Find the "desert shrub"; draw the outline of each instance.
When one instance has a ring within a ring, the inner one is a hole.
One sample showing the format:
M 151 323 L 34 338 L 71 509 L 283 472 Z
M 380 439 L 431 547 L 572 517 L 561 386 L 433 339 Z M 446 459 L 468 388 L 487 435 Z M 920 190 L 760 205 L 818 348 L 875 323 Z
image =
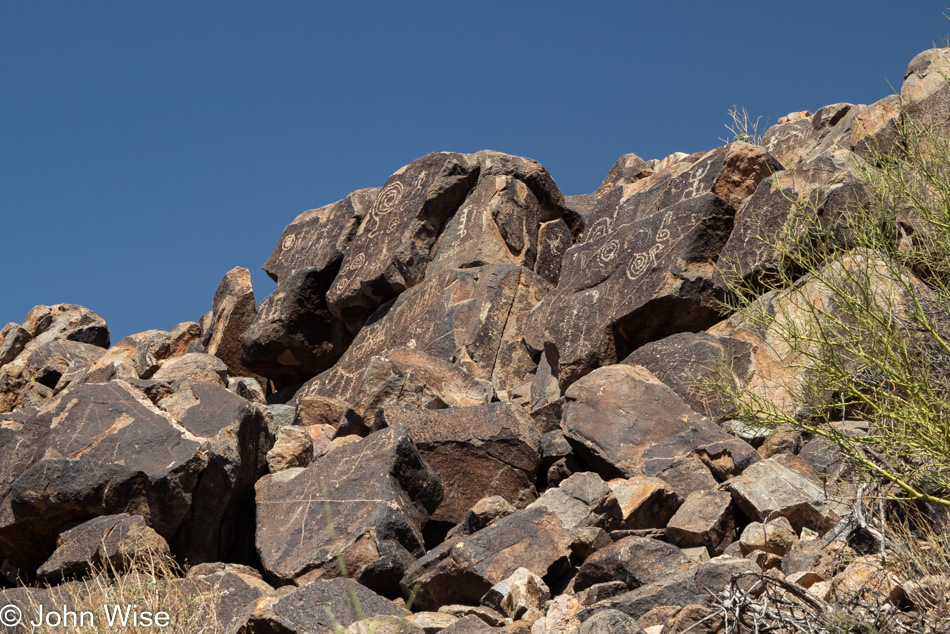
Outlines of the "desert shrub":
M 778 254 L 778 266 L 752 279 L 740 269 L 725 267 L 723 273 L 729 284 L 730 309 L 736 310 L 746 327 L 760 334 L 771 355 L 783 363 L 786 371 L 766 381 L 722 381 L 715 387 L 735 407 L 735 417 L 748 424 L 795 430 L 830 440 L 858 467 L 863 478 L 894 485 L 890 490 L 898 497 L 950 507 L 950 141 L 907 119 L 898 129 L 899 143 L 872 151 L 863 159 L 854 157 L 854 171 L 862 179 L 865 193 L 831 223 L 817 200 L 793 199 L 793 212 L 781 231 L 761 232 L 762 245 Z M 847 433 L 832 421 L 846 418 L 867 421 L 867 434 Z

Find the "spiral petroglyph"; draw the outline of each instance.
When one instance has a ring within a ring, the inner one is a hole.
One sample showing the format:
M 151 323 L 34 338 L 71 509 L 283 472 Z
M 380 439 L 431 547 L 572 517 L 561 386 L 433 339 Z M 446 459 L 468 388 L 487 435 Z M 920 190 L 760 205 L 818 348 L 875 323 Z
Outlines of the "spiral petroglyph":
M 374 207 L 375 214 L 380 216 L 388 214 L 395 209 L 402 198 L 405 188 L 404 184 L 398 181 L 396 181 L 387 185 L 377 197 Z
M 638 252 L 632 257 L 626 269 L 626 274 L 629 279 L 634 280 L 641 276 L 647 269 L 650 263 L 651 257 L 650 252 Z
M 596 258 L 601 263 L 606 264 L 615 259 L 620 247 L 619 241 L 613 239 L 604 244 L 598 252 Z
M 610 232 L 611 226 L 611 218 L 603 217 L 593 223 L 586 237 L 587 241 L 593 241 L 605 236 Z

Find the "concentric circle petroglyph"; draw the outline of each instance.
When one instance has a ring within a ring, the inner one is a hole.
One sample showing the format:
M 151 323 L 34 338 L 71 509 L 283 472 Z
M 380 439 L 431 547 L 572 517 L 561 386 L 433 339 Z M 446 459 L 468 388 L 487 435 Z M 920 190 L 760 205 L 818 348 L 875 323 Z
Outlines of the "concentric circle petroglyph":
M 588 241 L 592 241 L 602 237 L 608 234 L 610 230 L 611 222 L 609 218 L 603 217 L 594 222 L 587 234 L 586 238 Z
M 604 264 L 611 262 L 617 255 L 620 246 L 619 241 L 614 239 L 607 242 L 598 250 L 597 256 L 597 260 Z
M 378 196 L 375 203 L 374 210 L 377 215 L 385 215 L 395 209 L 402 197 L 404 190 L 404 184 L 398 181 L 395 181 L 386 186 Z
M 285 250 L 292 248 L 295 244 L 296 238 L 295 234 L 291 234 L 286 236 L 282 242 L 282 248 Z

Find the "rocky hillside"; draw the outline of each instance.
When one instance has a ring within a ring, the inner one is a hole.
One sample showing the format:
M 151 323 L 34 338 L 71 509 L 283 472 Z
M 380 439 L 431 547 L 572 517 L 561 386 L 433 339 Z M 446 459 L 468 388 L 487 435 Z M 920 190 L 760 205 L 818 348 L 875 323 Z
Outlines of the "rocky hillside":
M 402 632 L 650 632 L 723 631 L 717 599 L 737 574 L 767 575 L 818 599 L 867 577 L 874 557 L 831 561 L 853 547 L 854 513 L 832 480 L 841 459 L 829 442 L 785 431 L 766 437 L 730 421 L 730 404 L 698 387 L 697 380 L 728 367 L 739 384 L 763 383 L 762 395 L 794 371 L 761 331 L 728 314 L 721 301 L 735 274 L 751 279 L 778 266 L 781 233 L 799 195 L 816 199 L 827 218 L 845 213 L 863 187 L 852 165 L 872 148 L 892 143 L 905 116 L 944 127 L 950 119 L 947 50 L 926 52 L 912 60 L 901 92 L 870 105 L 840 103 L 783 117 L 758 144 L 738 141 L 701 153 L 646 161 L 632 153 L 620 158 L 595 193 L 566 197 L 537 161 L 491 151 L 429 154 L 396 171 L 386 182 L 298 216 L 288 225 L 264 267 L 278 287 L 258 304 L 246 269 L 229 270 L 213 297 L 211 312 L 171 330 L 137 333 L 111 346 L 107 323 L 88 308 L 72 305 L 38 306 L 0 332 L 0 552 L 6 600 L 32 615 L 53 584 L 84 577 L 97 562 L 120 565 L 146 544 L 192 566 L 189 576 L 214 584 L 223 630 L 265 632 L 331 632 L 327 607 L 349 632 L 362 632 L 345 587 L 343 564 L 366 616 L 401 616 Z M 873 587 L 909 615 L 918 610 L 912 589 L 889 577 Z M 185 625 L 195 615 L 178 613 L 171 620 Z M 775 238 L 771 247 L 759 240 L 762 228 Z

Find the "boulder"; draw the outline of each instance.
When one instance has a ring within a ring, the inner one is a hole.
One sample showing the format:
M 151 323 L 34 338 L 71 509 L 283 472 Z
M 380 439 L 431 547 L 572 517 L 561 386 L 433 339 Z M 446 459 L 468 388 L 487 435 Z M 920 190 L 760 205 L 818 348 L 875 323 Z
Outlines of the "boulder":
M 713 386 L 713 382 L 730 379 L 722 374 L 725 369 L 737 378 L 747 376 L 751 357 L 752 343 L 729 337 L 717 337 L 705 332 L 692 333 L 678 333 L 644 345 L 636 350 L 623 360 L 623 364 L 643 366 L 672 390 L 693 410 L 718 422 L 732 410 L 731 406 Z
M 617 180 L 615 185 L 610 173 L 595 195 L 588 212 L 584 214 L 585 227 L 581 241 L 597 241 L 614 232 L 623 225 L 641 220 L 666 208 L 695 197 L 710 195 L 720 198 L 733 210 L 740 208 L 762 179 L 782 167 L 762 147 L 743 142 L 737 142 L 703 153 L 688 155 L 678 153 L 659 163 L 640 165 L 634 158 L 630 158 L 626 177 L 611 170 Z M 618 164 L 628 158 L 623 156 Z
M 227 382 L 227 366 L 220 358 L 204 353 L 188 353 L 181 356 L 167 360 L 151 378 L 157 381 L 165 381 L 170 383 L 184 379 L 213 383 L 226 388 Z
M 420 409 L 438 409 L 476 406 L 492 402 L 495 390 L 487 380 L 474 378 L 459 366 L 421 351 L 407 348 L 395 348 L 383 356 L 372 356 L 361 378 L 357 392 L 352 404 L 355 413 L 370 427 L 378 410 L 385 404 L 398 404 Z
M 6 324 L 0 332 L 0 367 L 16 358 L 31 338 L 31 334 L 18 324 L 11 322 Z
M 406 614 L 404 609 L 359 583 L 349 579 L 336 578 L 332 579 L 317 579 L 292 591 L 258 603 L 248 621 L 248 630 L 255 632 L 265 632 L 281 634 L 292 634 L 300 632 L 327 633 L 335 632 L 334 625 L 338 624 L 344 628 L 367 617 L 380 616 L 402 617 Z M 354 595 L 359 605 L 359 609 L 352 603 Z
M 342 322 L 330 313 L 326 301 L 326 293 L 337 274 L 336 266 L 322 269 L 313 267 L 298 269 L 291 275 L 282 279 L 275 290 L 262 301 L 253 320 L 244 330 L 241 340 L 241 363 L 251 370 L 276 381 L 282 385 L 300 383 L 332 366 L 346 350 L 353 338 Z
M 196 565 L 189 568 L 186 578 L 170 580 L 169 585 L 176 584 L 185 588 L 184 596 L 189 597 L 188 589 L 195 590 L 209 598 L 213 605 L 213 615 L 222 634 L 238 634 L 244 632 L 257 601 L 274 593 L 274 589 L 262 579 L 258 571 L 248 566 L 215 562 Z M 200 618 L 200 612 L 194 616 Z
M 418 159 L 398 171 L 388 179 L 365 216 L 343 257 L 339 273 L 326 294 L 327 304 L 334 315 L 345 322 L 352 331 L 358 330 L 378 307 L 421 281 L 430 260 L 431 249 L 445 222 L 457 209 L 476 181 L 481 166 L 473 156 L 450 153 L 433 153 Z
M 33 349 L 27 360 L 26 370 L 31 380 L 46 386 L 58 393 L 73 381 L 78 379 L 107 352 L 104 349 L 94 345 L 73 341 L 63 341 L 59 340 L 46 343 Z
M 498 519 L 512 514 L 517 510 L 503 497 L 495 495 L 481 499 L 470 509 L 466 512 L 461 522 L 447 534 L 446 540 L 451 540 L 459 538 L 475 533 Z
M 314 457 L 314 442 L 306 429 L 296 426 L 285 426 L 278 431 L 274 445 L 265 455 L 270 473 L 274 473 L 292 468 L 308 466 Z
M 311 268 L 322 270 L 330 267 L 341 260 L 363 219 L 374 203 L 380 188 L 368 188 L 355 191 L 342 200 L 316 209 L 309 210 L 299 215 L 284 230 L 277 245 L 262 269 L 278 284 L 300 270 Z
M 640 626 L 638 622 L 631 617 L 617 610 L 604 610 L 595 614 L 583 622 L 577 634 L 646 634 Z
M 526 568 L 518 568 L 510 577 L 494 585 L 481 599 L 482 604 L 494 609 L 512 620 L 520 619 L 529 609 L 542 610 L 551 596 L 549 588 L 541 578 Z
M 146 524 L 144 519 L 138 515 L 118 514 L 97 517 L 62 531 L 58 536 L 56 551 L 38 568 L 36 576 L 41 582 L 56 583 L 65 578 L 83 576 L 94 570 L 123 572 L 132 561 L 141 557 L 170 557 L 168 543 Z
M 798 538 L 788 519 L 781 516 L 765 523 L 757 522 L 752 522 L 743 529 L 739 541 L 742 555 L 746 556 L 755 551 L 759 551 L 784 557 L 794 545 Z
M 487 265 L 482 267 L 441 271 L 403 293 L 391 304 L 383 307 L 370 319 L 338 363 L 305 384 L 294 398 L 298 402 L 304 396 L 318 394 L 350 403 L 355 401 L 371 356 L 385 356 L 400 347 L 421 351 L 432 357 L 457 365 L 474 378 L 490 381 L 496 390 L 508 389 L 521 383 L 524 376 L 537 365 L 520 336 L 526 316 L 550 288 L 546 281 L 524 268 L 508 265 Z
M 950 127 L 950 89 L 947 79 L 950 68 L 950 48 L 934 48 L 917 54 L 908 64 L 900 94 L 902 108 L 905 116 L 917 126 L 924 130 L 931 129 L 935 134 L 945 137 Z
M 674 545 L 653 538 L 632 536 L 620 540 L 598 551 L 584 561 L 574 580 L 574 591 L 582 590 L 596 584 L 616 580 L 621 581 L 631 590 L 693 567 L 693 563 Z
M 257 305 L 253 290 L 250 273 L 246 268 L 236 267 L 226 273 L 214 294 L 212 320 L 210 330 L 205 338 L 206 352 L 221 359 L 227 365 L 229 374 L 233 376 L 252 376 L 251 372 L 241 361 L 242 348 L 240 339 L 254 320 L 257 312 Z
M 662 479 L 655 477 L 641 476 L 627 479 L 619 478 L 607 482 L 617 499 L 621 513 L 621 522 L 624 529 L 634 530 L 639 529 L 664 528 L 683 500 L 670 485 Z
M 851 150 L 852 122 L 864 107 L 846 103 L 838 103 L 825 106 L 809 117 L 794 118 L 778 124 L 765 131 L 761 145 L 786 169 L 791 169 L 814 158 L 823 152 L 830 150 L 842 149 Z
M 462 521 L 467 511 L 481 498 L 498 495 L 520 509 L 537 498 L 534 483 L 540 455 L 540 435 L 530 417 L 522 410 L 506 403 L 493 403 L 480 406 L 433 410 L 420 410 L 398 405 L 386 406 L 379 411 L 376 420 L 377 425 L 406 427 L 422 458 L 441 479 L 445 498 L 430 516 L 431 530 L 440 531 L 436 544 L 452 526 Z
M 253 482 L 263 472 L 266 430 L 261 414 L 247 402 L 219 386 L 196 381 L 182 386 L 177 394 L 162 401 L 169 411 L 162 411 L 126 381 L 70 386 L 38 411 L 13 422 L 0 440 L 9 454 L 0 483 L 0 548 L 10 567 L 28 576 L 52 553 L 59 530 L 64 524 L 83 521 L 100 515 L 130 513 L 142 515 L 146 522 L 171 544 L 174 553 L 195 563 L 228 556 L 240 557 L 244 546 L 238 542 L 239 528 L 247 516 Z
M 740 282 L 752 284 L 765 277 L 790 266 L 784 253 L 809 240 L 831 241 L 846 245 L 848 239 L 843 226 L 846 217 L 867 194 L 855 167 L 853 154 L 846 149 L 824 151 L 808 161 L 787 170 L 778 172 L 762 181 L 743 209 L 738 212 L 734 229 L 719 256 L 716 286 L 725 290 Z
M 257 549 L 263 568 L 277 582 L 304 584 L 314 579 L 341 576 L 337 556 L 341 557 L 353 579 L 385 594 L 392 594 L 407 567 L 424 552 L 422 528 L 428 516 L 442 501 L 442 487 L 435 473 L 423 463 L 405 428 L 392 427 L 337 448 L 303 469 L 290 469 L 261 478 L 256 485 L 257 524 L 256 529 Z
M 644 368 L 637 366 L 616 365 L 597 370 L 570 387 L 566 394 L 564 422 L 565 434 L 580 456 L 604 478 L 656 475 L 671 465 L 674 459 L 695 454 L 709 461 L 719 460 L 731 465 L 730 471 L 739 473 L 760 458 L 750 445 L 730 435 L 710 421 L 689 409 L 676 394 Z
M 614 493 L 595 472 L 582 472 L 574 474 L 560 482 L 557 487 L 549 488 L 528 508 L 545 508 L 556 514 L 561 520 L 563 527 L 573 531 L 586 527 L 597 527 L 609 530 L 616 528 L 620 525 L 621 511 Z
M 536 507 L 519 511 L 498 520 L 469 536 L 442 543 L 417 560 L 406 572 L 401 584 L 404 595 L 408 596 L 417 587 L 415 605 L 421 610 L 435 609 L 439 606 L 454 603 L 477 603 L 492 586 L 508 578 L 519 568 L 525 568 L 549 583 L 563 572 L 568 562 L 573 536 L 563 525 L 557 515 L 544 508 Z
M 684 548 L 704 546 L 712 557 L 720 555 L 735 538 L 734 516 L 731 495 L 724 491 L 697 491 L 688 496 L 667 525 L 667 539 L 672 543 Z
M 0 343 L 0 354 L 9 360 L 0 364 L 0 412 L 8 412 L 21 405 L 20 392 L 33 378 L 29 365 L 32 354 L 47 344 L 57 341 L 81 343 L 107 349 L 110 342 L 109 330 L 103 319 L 90 310 L 81 306 L 69 304 L 58 304 L 53 306 L 38 305 L 28 313 L 21 326 L 15 328 L 9 325 L 4 327 L 3 339 Z M 49 356 L 41 353 L 41 357 Z
M 632 590 L 599 602 L 580 611 L 577 615 L 581 621 L 585 621 L 598 612 L 603 610 L 614 609 L 622 612 L 635 619 L 639 619 L 652 610 L 664 606 L 684 606 L 704 603 L 710 599 L 709 594 L 697 585 L 695 578 L 695 570 L 687 569 L 677 572 L 667 573 L 657 580 L 638 587 Z
M 641 345 L 677 332 L 704 330 L 721 319 L 712 297 L 713 266 L 731 231 L 735 209 L 718 197 L 707 193 L 667 207 L 660 212 L 620 226 L 601 237 L 575 245 L 565 253 L 558 285 L 532 313 L 532 324 L 524 335 L 532 349 L 544 349 L 552 369 L 556 371 L 562 389 L 596 368 L 618 362 Z
M 778 456 L 757 462 L 726 484 L 738 507 L 753 521 L 763 522 L 781 517 L 786 517 L 797 533 L 804 527 L 823 533 L 836 524 L 843 513 L 840 505 L 827 497 L 823 489 L 808 476 L 808 467 L 800 461 L 788 460 L 780 461 Z

